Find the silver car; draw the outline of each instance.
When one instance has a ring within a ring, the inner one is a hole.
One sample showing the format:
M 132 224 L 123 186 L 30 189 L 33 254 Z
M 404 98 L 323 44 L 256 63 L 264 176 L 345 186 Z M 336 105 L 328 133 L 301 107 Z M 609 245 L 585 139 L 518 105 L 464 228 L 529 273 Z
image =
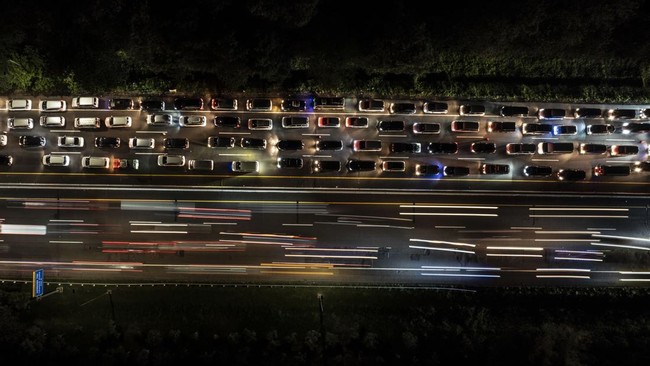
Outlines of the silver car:
M 172 115 L 168 114 L 152 114 L 147 117 L 147 123 L 148 125 L 152 125 L 169 126 L 173 124 L 173 120 Z
M 84 156 L 82 159 L 82 168 L 108 169 L 110 166 L 110 158 L 108 157 L 102 157 Z
M 176 155 L 160 154 L 162 155 L 158 155 L 157 162 L 158 166 L 184 166 L 185 164 L 185 156 L 180 155 Z
M 59 136 L 58 139 L 58 147 L 75 148 L 80 148 L 84 147 L 84 137 L 76 136 Z
M 8 119 L 8 125 L 10 129 L 32 129 L 34 124 L 33 119 L 31 118 L 21 118 L 11 117 L 9 118 Z
M 43 156 L 42 161 L 43 165 L 48 166 L 68 166 L 70 161 L 70 157 L 67 155 L 59 155 L 49 154 Z
M 184 127 L 202 127 L 206 126 L 207 120 L 205 116 L 195 115 L 191 115 L 187 116 L 181 116 L 179 119 L 179 124 Z
M 145 138 L 133 137 L 129 139 L 129 148 L 134 149 L 153 149 L 155 146 L 155 142 L 154 138 Z

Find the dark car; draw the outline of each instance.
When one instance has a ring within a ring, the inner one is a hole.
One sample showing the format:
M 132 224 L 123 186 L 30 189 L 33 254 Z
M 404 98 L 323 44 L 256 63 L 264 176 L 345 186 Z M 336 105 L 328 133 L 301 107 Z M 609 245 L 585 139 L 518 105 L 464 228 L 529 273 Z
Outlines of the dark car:
M 399 142 L 395 142 L 390 144 L 390 151 L 394 153 L 420 153 L 421 151 L 421 144 L 419 143 Z
M 314 110 L 333 110 L 344 109 L 345 103 L 345 98 L 339 97 L 316 97 L 314 100 Z
M 337 160 L 314 160 L 312 163 L 312 172 L 337 172 L 341 170 L 341 162 Z
M 596 165 L 593 169 L 594 176 L 629 176 L 631 172 L 631 169 L 629 165 Z
M 367 128 L 369 122 L 367 117 L 347 117 L 346 120 L 346 127 L 353 128 Z
M 11 166 L 13 163 L 13 157 L 10 155 L 0 155 L 0 166 Z
M 523 174 L 526 176 L 539 176 L 546 177 L 551 176 L 553 172 L 552 167 L 548 166 L 525 166 L 523 170 Z
M 318 117 L 317 124 L 318 127 L 329 128 L 336 128 L 340 127 L 340 118 L 338 117 L 334 117 L 320 116 L 322 117 Z
M 316 144 L 316 150 L 328 150 L 335 151 L 342 150 L 343 146 L 343 144 L 341 140 L 319 140 Z
M 23 147 L 29 148 L 30 147 L 44 147 L 46 144 L 46 138 L 43 136 L 24 135 L 19 137 L 19 145 Z
M 307 101 L 300 99 L 284 99 L 281 103 L 281 110 L 284 111 L 303 111 L 307 110 L 308 104 L 307 106 Z
M 186 138 L 166 138 L 163 140 L 163 144 L 164 148 L 169 149 L 187 149 L 189 146 L 189 140 Z
M 121 142 L 119 137 L 100 136 L 102 137 L 96 137 L 95 140 L 95 146 L 99 148 L 118 148 Z
M 301 158 L 294 158 L 282 157 L 277 159 L 277 167 L 283 169 L 281 168 L 299 169 L 303 167 L 303 159 Z
M 502 116 L 509 117 L 523 117 L 528 116 L 529 112 L 529 108 L 525 106 L 502 106 L 500 112 Z
M 134 105 L 134 103 L 132 99 L 128 98 L 116 98 L 110 100 L 109 105 L 110 109 L 117 110 L 129 110 L 133 109 Z
M 510 166 L 505 164 L 482 164 L 481 167 L 481 174 L 490 175 L 500 175 L 509 174 L 510 170 Z
M 211 98 L 210 106 L 212 110 L 238 110 L 238 102 L 236 98 L 222 97 Z
M 174 100 L 174 108 L 177 110 L 203 110 L 204 104 L 203 99 L 196 97 L 197 98 L 189 97 L 179 97 Z
M 516 122 L 491 121 L 489 121 L 487 125 L 487 131 L 490 132 L 516 132 Z
M 634 163 L 634 169 L 633 167 L 634 172 L 639 173 L 646 172 L 650 172 L 650 161 L 639 161 Z
M 376 162 L 373 160 L 349 160 L 347 164 L 347 169 L 352 172 L 357 171 L 372 171 L 376 170 Z
M 396 102 L 391 104 L 389 111 L 394 114 L 412 114 L 416 113 L 416 104 L 411 102 Z
M 496 144 L 491 142 L 476 142 L 471 144 L 471 152 L 476 153 L 485 153 L 489 154 L 497 152 L 496 151 Z
M 302 140 L 281 140 L 277 143 L 276 147 L 277 145 L 278 150 L 285 151 L 289 150 L 290 151 L 294 151 L 301 150 L 304 148 L 304 144 Z
M 445 102 L 428 101 L 424 103 L 423 108 L 423 112 L 429 114 L 447 114 L 448 112 L 448 104 Z
M 479 122 L 473 121 L 461 121 L 457 120 L 451 122 L 451 131 L 454 132 L 478 132 L 479 130 L 479 126 L 480 126 Z
M 271 111 L 272 109 L 273 103 L 272 105 L 272 100 L 268 98 L 255 98 L 251 99 L 248 99 L 247 102 L 246 106 L 247 110 L 252 111 Z
M 439 134 L 441 130 L 441 127 L 439 123 L 416 122 L 415 122 L 412 127 L 413 133 L 418 134 Z
M 576 135 L 577 133 L 577 127 L 574 125 L 557 125 L 553 126 L 553 134 L 556 135 Z
M 631 119 L 636 118 L 637 112 L 637 110 L 633 109 L 610 109 L 607 113 L 608 119 L 612 120 L 615 119 Z
M 589 134 L 611 134 L 615 131 L 615 127 L 613 125 L 609 124 L 595 124 L 591 125 L 587 125 L 586 129 L 586 133 Z
M 637 145 L 612 145 L 610 151 L 612 156 L 627 155 L 635 155 L 639 153 L 639 149 Z
M 241 126 L 241 120 L 239 117 L 233 116 L 218 116 L 214 118 L 213 122 L 216 127 L 235 128 L 240 128 Z
M 257 138 L 242 138 L 240 142 L 240 146 L 243 148 L 254 149 L 266 149 L 267 145 L 267 143 L 265 139 Z
M 561 169 L 557 172 L 557 176 L 558 180 L 563 181 L 571 181 L 584 180 L 586 177 L 586 173 L 584 170 L 574 169 Z
M 417 164 L 415 168 L 415 174 L 418 176 L 427 176 L 436 175 L 440 173 L 441 171 L 440 167 L 438 165 L 426 164 Z
M 574 150 L 574 144 L 571 142 L 540 142 L 538 145 L 538 154 L 571 154 Z
M 443 175 L 446 176 L 465 176 L 469 175 L 470 171 L 471 170 L 467 167 L 455 166 L 445 166 L 443 170 Z
M 145 100 L 140 103 L 140 108 L 143 110 L 149 111 L 164 110 L 165 108 L 165 102 L 161 100 Z
M 635 133 L 649 133 L 650 131 L 650 123 L 649 123 L 627 122 L 622 125 L 624 134 Z
M 537 145 L 533 143 L 508 143 L 506 146 L 506 153 L 513 155 L 530 154 L 534 154 L 537 150 Z
M 554 108 L 541 108 L 538 112 L 538 118 L 541 119 L 562 119 L 566 117 L 566 112 L 564 109 Z
M 405 122 L 400 120 L 386 120 L 382 121 L 379 121 L 377 125 L 378 130 L 382 132 L 400 132 L 404 131 L 405 127 Z
M 455 142 L 433 142 L 428 144 L 427 151 L 432 154 L 456 154 L 458 151 L 458 144 Z
M 576 108 L 574 113 L 574 117 L 577 118 L 598 118 L 602 117 L 602 110 L 598 108 Z
M 553 131 L 553 126 L 555 126 L 550 124 L 536 123 L 524 123 L 522 126 L 522 133 L 525 134 L 545 134 L 552 133 Z
M 459 109 L 459 114 L 462 115 L 474 115 L 481 116 L 485 114 L 486 110 L 485 106 L 477 104 L 467 104 L 465 105 L 461 105 Z
M 602 144 L 586 143 L 582 143 L 579 147 L 579 153 L 582 154 L 604 154 L 606 153 L 608 149 L 607 145 Z
M 371 99 L 364 99 L 359 101 L 358 107 L 359 111 L 382 112 L 385 110 L 385 103 L 383 100 Z
M 233 137 L 221 136 L 212 136 L 208 138 L 208 147 L 215 148 L 233 148 L 235 144 L 235 138 Z

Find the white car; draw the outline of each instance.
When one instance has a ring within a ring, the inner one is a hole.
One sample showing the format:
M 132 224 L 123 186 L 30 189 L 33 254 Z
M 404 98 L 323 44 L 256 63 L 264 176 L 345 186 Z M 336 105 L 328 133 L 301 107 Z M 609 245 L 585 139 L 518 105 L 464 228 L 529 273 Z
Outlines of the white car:
M 256 161 L 233 161 L 231 164 L 231 169 L 233 172 L 248 173 L 253 173 L 258 171 L 259 169 L 259 163 Z
M 5 134 L 0 134 L 0 146 L 6 146 L 7 144 L 7 135 Z
M 99 128 L 100 126 L 100 118 L 90 117 L 77 117 L 74 121 L 74 127 L 77 128 Z
M 147 123 L 148 125 L 152 125 L 171 126 L 173 123 L 173 119 L 172 115 L 168 114 L 154 114 L 147 116 Z
M 67 107 L 67 103 L 63 100 L 44 100 L 42 101 L 41 102 L 41 111 L 48 112 L 61 112 L 66 111 Z
M 161 154 L 160 156 L 159 154 L 157 160 L 158 166 L 184 166 L 185 164 L 185 156 L 180 155 L 176 155 Z
M 48 166 L 68 166 L 70 161 L 70 157 L 67 155 L 52 154 L 48 154 L 43 156 L 42 161 L 43 165 Z
M 72 100 L 72 107 L 75 108 L 98 108 L 99 106 L 99 99 L 96 97 L 77 97 Z
M 179 122 L 180 126 L 187 127 L 202 127 L 206 126 L 207 120 L 205 116 L 195 115 L 185 115 L 187 116 L 182 116 L 179 118 Z
M 134 149 L 153 149 L 155 146 L 155 142 L 154 138 L 145 138 L 133 137 L 129 139 L 129 148 Z
M 106 127 L 109 128 L 126 128 L 131 127 L 132 123 L 132 118 L 129 116 L 109 116 L 111 117 L 106 117 L 105 122 Z
M 84 156 L 82 159 L 82 168 L 87 168 L 108 169 L 110 166 L 110 158 L 108 157 L 102 157 Z
M 40 119 L 40 125 L 44 127 L 65 127 L 65 117 L 61 116 L 41 116 Z
M 84 147 L 84 138 L 79 136 L 59 136 L 58 139 L 58 147 L 75 148 L 80 148 Z
M 8 101 L 8 105 L 7 106 L 9 111 L 14 111 L 31 110 L 32 106 L 32 101 L 29 99 L 12 99 Z
M 7 119 L 9 129 L 32 129 L 34 124 L 33 119 L 31 118 L 23 118 L 11 117 Z

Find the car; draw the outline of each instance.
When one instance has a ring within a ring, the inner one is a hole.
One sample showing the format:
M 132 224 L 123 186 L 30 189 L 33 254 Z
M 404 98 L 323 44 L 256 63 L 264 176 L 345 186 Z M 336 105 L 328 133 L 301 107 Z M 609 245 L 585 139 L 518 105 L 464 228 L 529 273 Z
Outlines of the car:
M 155 145 L 155 139 L 153 138 L 149 138 L 133 137 L 129 139 L 129 148 L 132 149 L 154 149 Z
M 502 132 L 507 133 L 512 132 L 516 132 L 517 128 L 516 126 L 516 122 L 496 121 L 489 121 L 487 124 L 487 132 Z
M 42 147 L 46 146 L 46 139 L 44 136 L 26 135 L 21 135 L 23 136 L 19 136 L 19 145 L 22 147 L 29 148 L 38 147 Z
M 348 170 L 348 171 L 352 172 L 371 171 L 375 171 L 376 169 L 376 162 L 373 160 L 360 160 L 352 159 L 347 162 L 346 166 Z
M 117 148 L 120 146 L 121 142 L 119 137 L 101 136 L 95 138 L 95 147 L 100 148 Z
M 369 122 L 367 117 L 347 117 L 345 123 L 346 127 L 351 128 L 366 128 L 369 126 Z
M 308 105 L 306 100 L 298 99 L 285 99 L 281 101 L 281 106 L 280 106 L 282 111 L 303 111 L 307 110 Z
M 213 110 L 237 110 L 238 108 L 238 102 L 236 98 L 223 97 L 220 97 L 216 98 L 212 98 L 211 101 L 210 108 Z
M 586 126 L 586 134 L 590 135 L 594 134 L 595 135 L 604 135 L 611 134 L 615 131 L 615 127 L 611 124 L 592 124 Z
M 300 158 L 280 157 L 278 158 L 277 159 L 277 167 L 281 169 L 286 169 L 284 168 L 293 169 L 301 169 L 303 166 L 303 160 L 304 159 Z
M 540 108 L 538 111 L 538 119 L 544 119 L 557 120 L 564 119 L 566 116 L 566 112 L 564 109 L 554 108 Z
M 650 133 L 650 123 L 628 122 L 626 122 L 622 124 L 622 130 L 623 134 L 638 133 Z
M 602 110 L 599 108 L 593 108 L 587 107 L 585 108 L 576 108 L 574 112 L 574 118 L 598 118 L 602 117 Z
M 325 128 L 339 128 L 340 126 L 340 118 L 338 117 L 318 117 L 317 124 L 318 127 Z
M 633 119 L 637 117 L 637 110 L 635 109 L 609 109 L 607 112 L 607 119 L 611 120 L 622 119 Z
M 187 138 L 173 137 L 168 137 L 163 140 L 163 147 L 166 149 L 188 149 L 189 147 L 189 141 Z
M 312 163 L 312 172 L 337 172 L 341 170 L 341 162 L 337 160 L 313 160 Z
M 456 154 L 458 151 L 458 144 L 455 142 L 432 142 L 428 144 L 427 149 L 428 153 L 433 154 Z
M 50 128 L 55 127 L 65 127 L 65 117 L 61 116 L 41 116 L 40 119 L 40 125 L 44 127 Z
M 235 145 L 235 137 L 221 136 L 209 136 L 208 139 L 207 146 L 211 148 L 233 148 Z
M 608 150 L 608 149 L 607 145 L 602 144 L 588 143 L 581 143 L 579 146 L 579 153 L 584 155 L 585 154 L 594 154 L 599 155 L 606 154 Z
M 205 116 L 197 115 L 186 115 L 184 116 L 180 116 L 179 121 L 179 125 L 183 127 L 202 127 L 206 126 L 206 122 L 207 120 Z
M 251 130 L 271 130 L 273 126 L 273 121 L 272 119 L 264 118 L 250 118 L 252 119 L 248 119 L 248 128 Z
M 492 142 L 474 142 L 473 144 L 472 142 L 470 149 L 472 153 L 482 153 L 491 154 L 496 152 L 496 144 Z
M 391 103 L 389 110 L 391 114 L 415 114 L 417 109 L 416 108 L 416 104 L 411 102 L 393 102 L 395 103 Z
M 157 165 L 160 166 L 169 166 L 180 167 L 184 166 L 186 161 L 185 156 L 181 155 L 180 155 L 159 154 L 157 158 Z
M 400 120 L 382 120 L 377 123 L 377 129 L 381 132 L 400 132 L 404 131 L 405 127 L 405 122 Z
M 341 97 L 315 97 L 314 100 L 314 110 L 343 110 L 345 106 L 345 98 Z
M 650 118 L 650 108 L 643 108 L 645 109 L 641 109 L 639 113 L 639 118 L 642 119 L 646 119 Z
M 210 159 L 203 159 L 197 160 L 193 159 L 188 161 L 188 168 L 191 170 L 212 171 L 214 168 L 214 161 Z
M 528 116 L 529 112 L 529 108 L 526 106 L 502 106 L 500 110 L 500 112 L 501 116 L 508 117 L 524 117 Z
M 259 168 L 259 163 L 256 161 L 233 161 L 231 164 L 231 169 L 233 172 L 242 173 L 251 173 L 258 172 Z
M 242 138 L 240 142 L 240 146 L 243 148 L 252 149 L 262 149 L 260 150 L 266 149 L 267 145 L 267 143 L 265 139 L 257 138 Z
M 540 142 L 538 145 L 538 154 L 571 154 L 574 150 L 574 144 L 571 142 Z
M 67 105 L 66 101 L 62 100 L 44 100 L 42 101 L 41 102 L 41 108 L 40 108 L 42 112 L 62 112 L 66 111 L 67 107 Z
M 110 99 L 109 104 L 109 108 L 113 110 L 132 110 L 134 107 L 134 103 L 133 99 L 129 98 L 113 98 L 115 99 Z
M 72 108 L 99 108 L 99 98 L 95 97 L 76 97 L 72 99 Z
M 506 164 L 496 164 L 484 163 L 486 164 L 482 164 L 480 170 L 481 174 L 488 175 L 502 175 L 509 174 L 510 172 L 510 166 Z
M 584 180 L 586 177 L 586 173 L 584 170 L 574 169 L 560 169 L 556 174 L 558 180 L 563 181 L 571 181 Z
M 102 120 L 98 117 L 78 117 L 74 119 L 74 127 L 77 128 L 91 128 L 95 129 L 100 127 L 101 121 Z
M 459 115 L 468 115 L 481 116 L 485 115 L 486 110 L 485 106 L 478 104 L 464 104 L 459 107 Z
M 387 161 L 382 162 L 382 171 L 389 172 L 404 172 L 406 168 L 406 162 L 404 161 L 389 160 Z
M 179 97 L 175 99 L 173 105 L 174 105 L 174 109 L 179 110 L 203 110 L 204 106 L 203 98 L 198 97 Z
M 80 148 L 84 147 L 84 143 L 85 143 L 84 137 L 78 136 L 67 136 L 63 135 L 65 136 L 59 136 L 57 140 L 57 144 L 59 147 L 70 148 Z
M 506 146 L 506 153 L 511 155 L 534 154 L 537 150 L 537 145 L 533 143 L 507 143 Z
M 639 153 L 639 147 L 636 145 L 612 145 L 610 149 L 610 152 L 611 156 L 630 155 L 635 155 Z
M 33 129 L 34 124 L 32 118 L 14 117 L 9 117 L 7 121 L 9 129 Z
M 0 146 L 6 146 L 7 144 L 8 139 L 7 135 L 3 133 L 4 134 L 0 134 Z
M 537 123 L 523 123 L 522 128 L 522 133 L 525 134 L 534 135 L 549 134 L 553 132 L 553 125 L 549 124 Z
M 383 100 L 375 99 L 370 99 L 366 98 L 368 99 L 363 99 L 359 101 L 358 106 L 358 110 L 364 112 L 384 112 L 385 110 L 385 103 Z
M 629 165 L 596 165 L 593 169 L 594 176 L 629 176 L 631 172 L 631 169 Z
M 353 143 L 353 150 L 356 151 L 381 151 L 382 147 L 382 142 L 379 140 L 354 140 Z
M 443 169 L 443 175 L 446 176 L 465 176 L 469 175 L 470 171 L 471 170 L 467 167 L 457 166 L 445 166 Z
M 394 153 L 420 153 L 421 151 L 421 143 L 401 142 L 394 142 L 390 144 L 390 151 Z
M 447 114 L 448 112 L 448 104 L 445 102 L 426 101 L 423 105 L 423 113 L 430 114 Z
M 24 111 L 31 110 L 32 108 L 32 103 L 31 99 L 10 99 L 7 103 L 7 107 L 9 111 Z
M 341 140 L 318 140 L 316 144 L 315 149 L 318 151 L 339 151 L 343 149 L 343 144 Z
M 534 176 L 547 177 L 552 175 L 553 171 L 551 167 L 549 166 L 525 166 L 523 170 L 523 174 L 526 176 Z
M 247 110 L 252 111 L 271 111 L 272 109 L 273 103 L 272 105 L 272 100 L 268 98 L 254 98 L 252 99 L 248 99 L 246 105 Z
M 82 168 L 101 169 L 109 169 L 111 165 L 110 164 L 110 159 L 111 158 L 107 157 L 83 156 L 81 162 Z
M 305 116 L 286 116 L 282 117 L 282 127 L 285 128 L 308 128 L 309 126 L 309 117 Z
M 147 116 L 147 123 L 148 125 L 157 126 L 169 126 L 173 125 L 173 118 L 171 114 L 152 114 Z
M 415 172 L 416 176 L 429 176 L 438 175 L 441 171 L 440 167 L 438 165 L 432 164 L 416 164 L 415 168 Z
M 161 100 L 145 100 L 140 102 L 140 109 L 146 111 L 161 111 L 165 110 L 165 102 Z
M 634 172 L 638 173 L 645 172 L 650 172 L 650 161 L 638 161 L 633 164 L 633 168 Z
M 557 136 L 558 135 L 576 135 L 577 133 L 577 127 L 574 125 L 554 125 L 553 128 L 553 134 Z
M 106 117 L 106 119 L 104 119 L 104 124 L 109 128 L 125 128 L 129 127 L 133 124 L 133 120 L 131 117 L 127 116 L 109 116 L 111 117 Z
M 451 131 L 454 132 L 478 132 L 479 130 L 479 126 L 480 126 L 479 122 L 473 121 L 466 121 L 456 120 L 451 122 Z
M 412 130 L 414 134 L 439 134 L 441 130 L 441 127 L 439 123 L 416 122 L 412 125 Z
M 138 170 L 139 168 L 139 160 L 137 159 L 113 159 L 113 168 L 116 169 L 131 169 Z
M 241 126 L 241 121 L 240 117 L 234 116 L 217 116 L 213 119 L 213 123 L 215 127 L 224 128 L 240 128 Z
M 42 157 L 42 164 L 46 166 L 68 166 L 70 162 L 70 158 L 68 155 L 52 154 L 47 154 Z
M 302 140 L 280 140 L 276 145 L 277 149 L 281 151 L 294 151 L 301 150 L 304 148 L 304 144 Z
M 13 162 L 13 157 L 10 155 L 0 155 L 0 166 L 12 166 Z

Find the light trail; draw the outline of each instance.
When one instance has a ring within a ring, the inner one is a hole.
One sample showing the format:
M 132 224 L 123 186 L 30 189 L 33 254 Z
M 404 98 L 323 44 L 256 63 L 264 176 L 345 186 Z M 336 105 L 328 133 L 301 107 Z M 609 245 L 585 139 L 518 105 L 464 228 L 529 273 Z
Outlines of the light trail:
M 409 248 L 416 249 L 432 250 L 437 251 L 454 252 L 458 253 L 475 254 L 475 252 L 473 251 L 462 250 L 458 249 L 446 248 L 431 247 L 419 246 L 414 246 L 410 245 Z
M 434 240 L 418 239 L 410 238 L 409 241 L 414 242 L 422 242 L 436 244 L 446 244 L 458 246 L 476 247 L 476 245 L 467 243 L 455 242 L 448 241 Z

